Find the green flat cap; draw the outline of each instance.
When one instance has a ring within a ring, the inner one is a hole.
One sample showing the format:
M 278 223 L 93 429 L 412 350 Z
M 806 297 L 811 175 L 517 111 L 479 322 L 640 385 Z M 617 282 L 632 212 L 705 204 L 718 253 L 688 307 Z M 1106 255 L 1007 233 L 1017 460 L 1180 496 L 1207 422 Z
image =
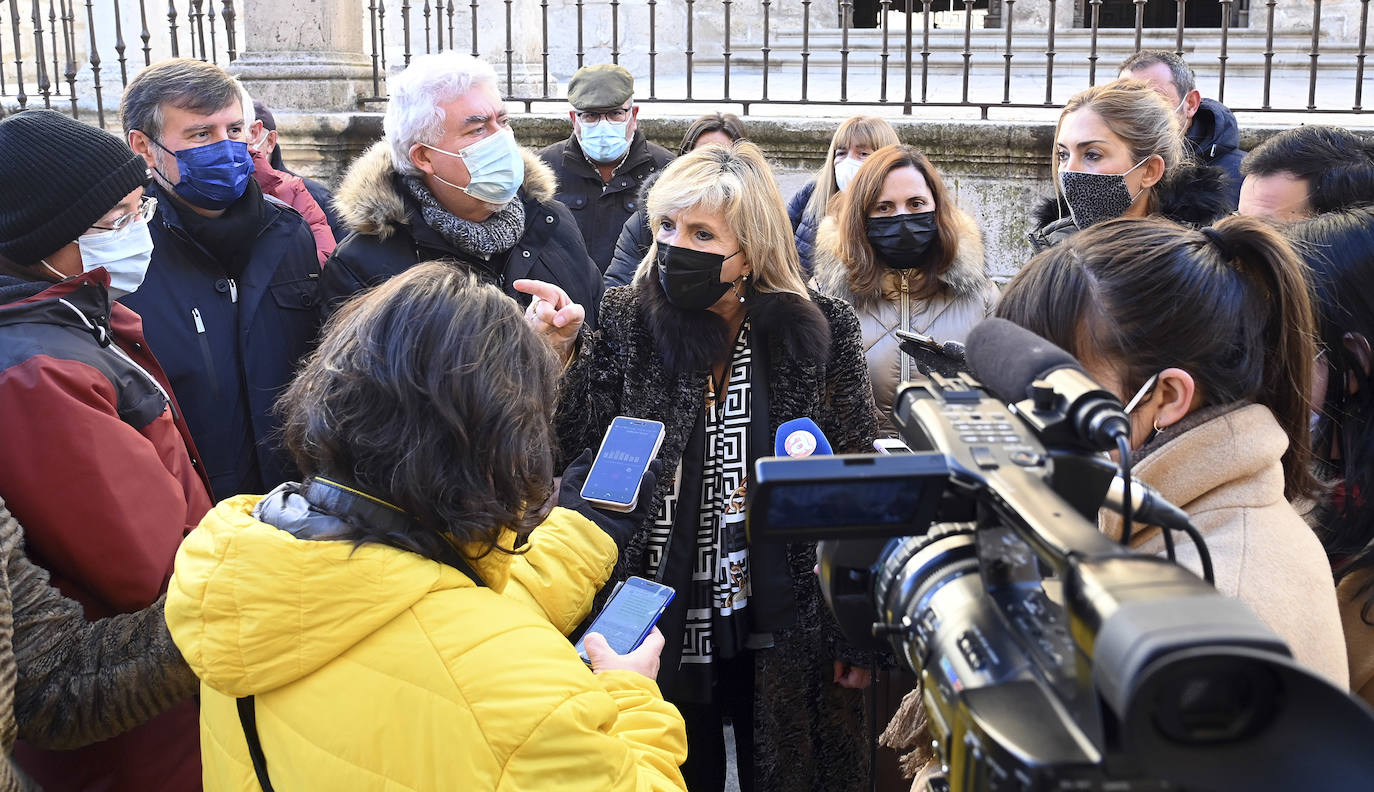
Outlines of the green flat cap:
M 615 64 L 599 64 L 580 68 L 569 81 L 567 93 L 568 101 L 578 111 L 599 110 L 623 106 L 633 96 L 634 80 L 630 72 L 622 66 Z

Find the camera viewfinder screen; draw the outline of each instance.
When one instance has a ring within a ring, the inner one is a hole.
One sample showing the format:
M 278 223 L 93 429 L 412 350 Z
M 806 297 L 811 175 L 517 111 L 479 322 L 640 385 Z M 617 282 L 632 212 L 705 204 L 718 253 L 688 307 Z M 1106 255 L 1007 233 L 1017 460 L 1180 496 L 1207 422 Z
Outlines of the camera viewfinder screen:
M 870 479 L 861 481 L 817 482 L 777 485 L 772 488 L 766 515 L 769 525 L 795 530 L 850 527 L 867 527 L 916 525 L 927 483 L 919 479 Z

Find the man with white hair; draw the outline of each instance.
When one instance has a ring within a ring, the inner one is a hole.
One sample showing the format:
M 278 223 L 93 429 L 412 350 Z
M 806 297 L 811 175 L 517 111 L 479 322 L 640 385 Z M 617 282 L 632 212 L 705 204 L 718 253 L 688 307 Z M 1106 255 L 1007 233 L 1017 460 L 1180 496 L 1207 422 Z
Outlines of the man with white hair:
M 580 232 L 567 208 L 555 200 L 555 178 L 549 168 L 515 142 L 493 67 L 468 55 L 451 51 L 414 58 L 408 68 L 390 82 L 390 99 L 384 122 L 385 137 L 350 166 L 334 202 L 351 231 L 322 270 L 320 292 L 327 315 L 349 296 L 427 260 L 446 260 L 468 268 L 493 282 L 524 305 L 531 299 L 513 288 L 517 278 L 544 281 L 562 288 L 568 299 L 585 307 L 587 322 L 593 325 L 603 289 L 601 274 L 589 257 Z

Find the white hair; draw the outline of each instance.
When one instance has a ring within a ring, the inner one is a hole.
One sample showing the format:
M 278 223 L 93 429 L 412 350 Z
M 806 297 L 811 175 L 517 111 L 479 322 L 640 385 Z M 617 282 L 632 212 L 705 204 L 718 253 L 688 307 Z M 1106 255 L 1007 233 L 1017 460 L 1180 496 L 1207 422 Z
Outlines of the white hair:
M 237 77 L 233 77 L 232 79 L 239 89 L 242 108 L 244 119 L 244 131 L 246 135 L 256 120 L 254 101 L 244 85 Z
M 398 173 L 414 175 L 419 173 L 410 160 L 410 151 L 416 143 L 433 144 L 444 137 L 445 113 L 441 105 L 452 101 L 483 85 L 496 87 L 498 79 L 495 70 L 487 63 L 462 52 L 448 51 L 414 57 L 407 68 L 388 82 L 389 101 L 383 124 L 385 136 L 390 145 L 393 166 Z

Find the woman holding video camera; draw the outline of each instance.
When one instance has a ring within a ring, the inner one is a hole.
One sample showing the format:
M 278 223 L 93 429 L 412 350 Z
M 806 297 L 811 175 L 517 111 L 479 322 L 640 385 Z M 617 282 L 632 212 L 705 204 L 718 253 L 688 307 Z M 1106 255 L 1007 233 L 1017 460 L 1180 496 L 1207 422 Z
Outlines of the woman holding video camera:
M 554 508 L 541 522 L 540 508 L 553 494 L 552 403 L 558 364 L 507 296 L 451 264 L 418 265 L 344 306 L 326 325 L 323 339 L 280 400 L 286 445 L 307 478 L 262 496 L 239 496 L 220 503 L 181 545 L 165 612 L 174 639 L 200 680 L 205 789 L 275 789 L 683 790 L 679 766 L 686 754 L 682 719 L 653 682 L 663 638 L 654 634 L 636 651 L 620 656 L 588 637 L 593 675 L 565 637 L 588 613 L 595 593 L 615 564 L 617 549 L 607 530 L 567 509 Z M 579 487 L 573 466 L 563 475 L 565 491 Z
M 1252 218 L 1232 217 L 1197 231 L 1158 219 L 1117 219 L 1092 226 L 1032 260 L 1005 289 L 996 312 L 1075 354 L 1091 377 L 1122 399 L 1130 416 L 1133 474 L 1187 513 L 1211 550 L 1217 590 L 1246 602 L 1291 648 L 1297 661 L 1343 687 L 1349 685 L 1344 643 L 1331 570 L 1320 543 L 1288 501 L 1317 494 L 1320 488 L 1312 473 L 1309 435 L 1315 320 L 1302 263 L 1278 233 Z M 1163 553 L 1163 540 L 1158 529 L 1136 525 L 1129 546 L 1145 552 Z M 1186 537 L 1178 539 L 1179 562 L 1197 572 L 1199 557 Z M 1121 518 L 1103 513 L 1103 532 L 1121 538 Z
M 802 278 L 785 209 L 768 165 L 754 143 L 696 148 L 667 167 L 648 195 L 647 209 L 656 240 L 630 285 L 606 291 L 598 332 L 578 337 L 576 323 L 565 323 L 563 297 L 535 302 L 529 314 L 572 362 L 561 384 L 556 421 L 561 448 L 568 456 L 596 446 L 616 415 L 659 420 L 667 427 L 659 456 L 664 471 L 653 491 L 642 494 L 651 515 L 623 549 L 614 577 L 645 576 L 676 588 L 677 596 L 660 623 L 667 640 L 659 679 L 668 699 L 680 707 L 688 724 L 689 753 L 684 775 L 693 792 L 723 789 L 725 768 L 722 722 L 733 721 L 741 790 L 865 789 L 868 753 L 861 706 L 868 675 L 863 659 L 847 650 L 820 595 L 813 544 L 750 545 L 744 536 L 742 502 L 753 460 L 772 454 L 779 424 L 796 418 L 813 418 L 838 453 L 868 450 L 877 425 L 857 317 L 844 303 L 807 290 Z
M 898 144 L 879 149 L 866 159 L 846 190 L 831 201 L 833 213 L 822 221 L 816 240 L 815 283 L 819 292 L 850 302 L 859 315 L 876 402 L 885 428 L 891 428 L 891 406 L 898 384 L 920 375 L 911 356 L 900 351 L 897 330 L 913 331 L 941 342 L 963 342 L 970 328 L 990 314 L 997 297 L 996 288 L 985 273 L 982 236 L 974 219 L 955 205 L 938 172 L 917 148 Z

